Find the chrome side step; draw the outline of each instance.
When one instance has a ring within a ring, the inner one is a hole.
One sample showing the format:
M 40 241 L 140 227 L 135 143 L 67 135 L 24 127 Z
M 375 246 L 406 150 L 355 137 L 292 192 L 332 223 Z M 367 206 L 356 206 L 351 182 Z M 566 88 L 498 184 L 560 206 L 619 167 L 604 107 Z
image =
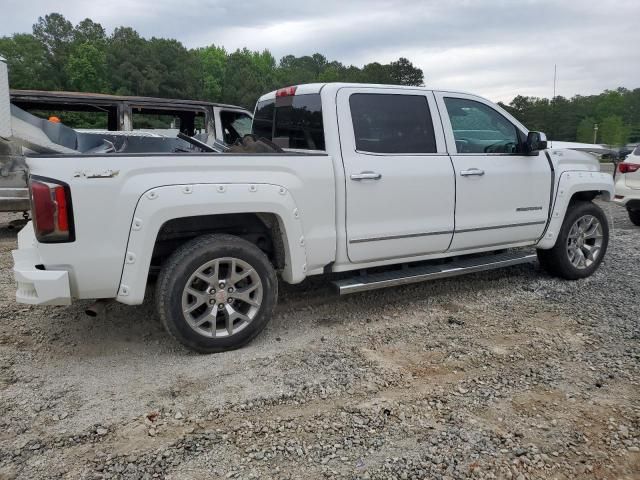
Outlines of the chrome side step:
M 537 254 L 528 252 L 510 252 L 470 257 L 462 257 L 447 263 L 436 265 L 424 265 L 399 269 L 394 271 L 360 275 L 350 278 L 332 282 L 337 289 L 340 295 L 343 295 L 388 287 L 410 284 L 425 281 L 451 277 L 533 262 L 537 261 Z

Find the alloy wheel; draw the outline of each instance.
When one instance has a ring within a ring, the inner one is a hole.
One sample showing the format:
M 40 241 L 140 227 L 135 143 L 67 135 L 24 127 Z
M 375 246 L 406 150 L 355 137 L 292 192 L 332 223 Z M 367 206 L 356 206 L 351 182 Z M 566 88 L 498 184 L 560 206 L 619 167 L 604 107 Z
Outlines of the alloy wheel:
M 201 335 L 214 338 L 231 336 L 239 332 L 252 322 L 260 310 L 263 294 L 263 286 L 259 275 L 251 265 L 241 259 L 230 257 L 226 257 L 209 261 L 197 268 L 187 281 L 182 293 L 182 308 L 185 319 L 192 329 Z

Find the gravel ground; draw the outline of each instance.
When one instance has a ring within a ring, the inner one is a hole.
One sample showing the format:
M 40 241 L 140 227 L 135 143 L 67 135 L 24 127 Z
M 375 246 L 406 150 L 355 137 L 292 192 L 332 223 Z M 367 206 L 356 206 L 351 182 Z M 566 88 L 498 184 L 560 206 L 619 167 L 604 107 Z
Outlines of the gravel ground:
M 335 297 L 324 280 L 313 280 L 296 287 L 284 286 L 274 320 L 254 343 L 238 351 L 206 356 L 191 354 L 170 340 L 156 320 L 150 300 L 136 308 L 112 303 L 103 319 L 84 316 L 85 301 L 69 307 L 31 307 L 14 303 L 10 251 L 16 245 L 15 232 L 6 227 L 7 216 L 0 219 L 0 478 L 128 478 L 206 479 L 217 478 L 304 479 L 327 478 L 372 479 L 545 478 L 640 478 L 640 281 L 640 229 L 629 222 L 623 209 L 606 206 L 615 217 L 612 242 L 603 266 L 592 278 L 573 282 L 554 280 L 532 265 L 437 282 L 359 294 L 344 298 Z

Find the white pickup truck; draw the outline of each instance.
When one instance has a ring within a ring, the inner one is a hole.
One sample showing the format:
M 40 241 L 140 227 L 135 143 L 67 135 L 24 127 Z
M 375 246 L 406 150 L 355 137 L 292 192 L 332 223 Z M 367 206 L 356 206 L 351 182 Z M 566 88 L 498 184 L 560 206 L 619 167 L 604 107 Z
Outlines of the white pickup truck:
M 501 108 L 477 95 L 415 87 L 330 83 L 292 86 L 262 96 L 256 107 L 252 132 L 285 149 L 280 153 L 177 153 L 155 154 L 35 155 L 28 158 L 33 219 L 18 235 L 18 249 L 13 252 L 18 302 L 33 304 L 68 304 L 74 299 L 113 299 L 132 306 L 144 302 L 149 276 L 156 272 L 155 300 L 159 316 L 171 335 L 191 349 L 206 353 L 241 347 L 257 335 L 268 322 L 277 299 L 278 275 L 284 282 L 297 283 L 312 275 L 328 274 L 342 294 L 480 271 L 538 260 L 549 273 L 568 279 L 587 277 L 597 269 L 607 249 L 609 230 L 605 214 L 592 200 L 613 198 L 613 177 L 601 172 L 595 157 L 580 151 L 547 149 L 543 133 L 531 132 Z

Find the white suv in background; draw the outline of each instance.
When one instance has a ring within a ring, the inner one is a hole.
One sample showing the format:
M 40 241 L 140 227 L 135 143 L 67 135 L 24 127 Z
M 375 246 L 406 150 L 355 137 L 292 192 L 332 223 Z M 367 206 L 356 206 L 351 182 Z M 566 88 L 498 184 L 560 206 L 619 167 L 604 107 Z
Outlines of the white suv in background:
M 627 208 L 631 222 L 640 227 L 640 144 L 635 149 L 623 162 L 618 165 L 615 186 L 615 193 L 614 202 Z

